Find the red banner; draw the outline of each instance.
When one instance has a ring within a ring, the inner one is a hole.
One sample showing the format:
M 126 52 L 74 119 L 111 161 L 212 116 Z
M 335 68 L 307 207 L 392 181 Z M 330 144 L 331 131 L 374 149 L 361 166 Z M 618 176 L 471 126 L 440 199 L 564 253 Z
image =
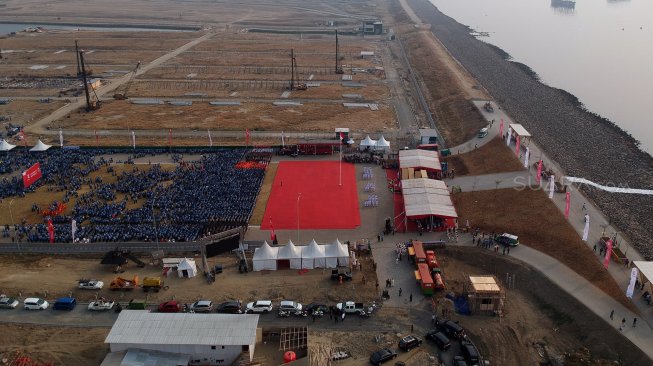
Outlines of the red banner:
M 613 244 L 612 240 L 608 240 L 608 241 L 606 244 L 606 252 L 603 265 L 606 269 L 608 268 L 611 256 Z
M 40 164 L 37 162 L 31 167 L 22 173 L 22 176 L 24 184 L 24 188 L 27 188 L 40 179 L 42 175 L 40 168 Z
M 274 244 L 275 238 L 276 240 L 276 235 L 274 231 L 274 229 L 272 223 L 272 219 L 270 216 L 270 230 L 271 228 L 270 237 L 271 240 Z
M 541 160 L 540 159 L 537 170 L 536 182 L 539 184 L 540 184 L 541 180 L 543 165 L 543 161 Z
M 520 153 L 520 137 L 521 136 L 517 135 L 516 140 L 516 147 L 515 152 L 518 157 L 519 157 Z
M 250 132 L 247 128 L 246 130 L 245 136 L 246 138 L 246 146 L 249 146 L 250 134 Z
M 500 129 L 499 133 L 501 137 L 502 139 L 503 137 L 504 122 L 503 119 L 501 119 L 499 129 Z
M 54 243 L 54 239 L 55 233 L 53 224 L 51 219 L 49 219 L 48 222 L 48 230 L 50 243 Z
M 566 192 L 566 196 L 565 213 L 565 217 L 568 219 L 570 212 L 570 192 Z

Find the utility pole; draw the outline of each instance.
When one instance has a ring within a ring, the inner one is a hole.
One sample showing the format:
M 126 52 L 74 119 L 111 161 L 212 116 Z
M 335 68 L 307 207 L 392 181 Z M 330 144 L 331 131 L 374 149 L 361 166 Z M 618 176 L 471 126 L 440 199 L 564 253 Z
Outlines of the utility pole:
M 295 85 L 295 77 L 294 79 L 295 73 L 295 64 L 294 49 L 291 49 L 291 73 L 290 90 L 294 90 Z
M 80 65 L 80 55 L 78 45 L 78 40 L 75 40 L 75 50 L 77 66 L 77 75 L 78 79 L 80 77 L 82 73 Z
M 335 69 L 335 73 L 338 74 L 343 74 L 344 72 L 341 65 L 340 64 L 339 45 L 338 31 L 336 28 L 335 32 L 336 40 L 336 52 Z
M 83 57 L 84 51 L 79 51 L 78 56 L 79 54 L 79 59 L 81 67 L 83 82 L 85 93 L 86 102 L 87 106 L 86 111 L 90 111 L 93 109 L 91 105 L 90 96 L 89 92 L 87 76 L 85 68 L 84 58 Z

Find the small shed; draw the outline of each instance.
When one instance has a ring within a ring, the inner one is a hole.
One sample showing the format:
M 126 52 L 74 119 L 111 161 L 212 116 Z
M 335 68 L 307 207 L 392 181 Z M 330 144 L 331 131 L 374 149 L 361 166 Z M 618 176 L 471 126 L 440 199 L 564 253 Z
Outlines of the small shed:
M 470 310 L 473 314 L 500 315 L 503 310 L 505 299 L 505 293 L 498 284 L 496 277 L 484 275 L 482 276 L 469 276 L 465 288 L 469 304 Z

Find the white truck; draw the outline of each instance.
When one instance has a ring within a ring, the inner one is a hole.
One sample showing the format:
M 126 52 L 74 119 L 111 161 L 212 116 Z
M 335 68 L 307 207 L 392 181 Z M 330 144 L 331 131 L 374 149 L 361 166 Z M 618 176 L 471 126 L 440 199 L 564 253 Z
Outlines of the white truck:
M 90 311 L 106 311 L 110 310 L 114 307 L 115 303 L 114 301 L 98 300 L 90 303 L 89 302 L 88 309 Z

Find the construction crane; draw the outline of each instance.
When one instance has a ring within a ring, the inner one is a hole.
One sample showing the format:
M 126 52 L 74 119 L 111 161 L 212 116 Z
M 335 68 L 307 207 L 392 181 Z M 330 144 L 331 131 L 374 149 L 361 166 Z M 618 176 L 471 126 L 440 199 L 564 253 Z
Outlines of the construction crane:
M 291 73 L 290 90 L 307 90 L 307 85 L 304 83 L 299 83 L 296 76 L 297 63 L 294 54 L 294 49 L 291 49 Z
M 335 66 L 335 73 L 338 74 L 344 74 L 344 71 L 340 62 L 339 47 L 338 32 L 337 28 L 335 31 L 336 41 L 336 47 Z
M 131 75 L 123 88 L 122 92 L 118 92 L 113 95 L 114 100 L 124 100 L 128 99 L 128 95 L 127 94 L 130 88 L 138 70 L 140 66 L 141 62 L 139 61 L 131 72 Z
M 100 106 L 100 101 L 94 89 L 91 85 L 90 89 L 92 90 L 95 97 L 92 101 L 89 89 L 89 83 L 88 76 L 90 76 L 90 67 L 87 72 L 87 66 L 84 60 L 84 50 L 80 50 L 78 55 L 82 73 L 83 83 L 85 93 L 86 101 L 86 111 L 92 111 L 98 109 Z

